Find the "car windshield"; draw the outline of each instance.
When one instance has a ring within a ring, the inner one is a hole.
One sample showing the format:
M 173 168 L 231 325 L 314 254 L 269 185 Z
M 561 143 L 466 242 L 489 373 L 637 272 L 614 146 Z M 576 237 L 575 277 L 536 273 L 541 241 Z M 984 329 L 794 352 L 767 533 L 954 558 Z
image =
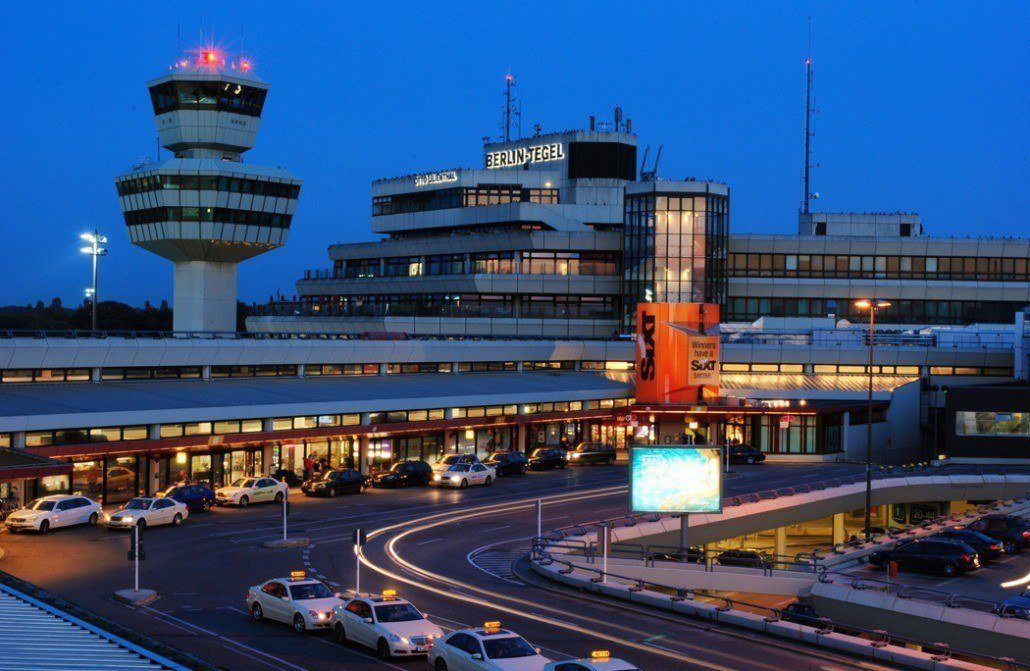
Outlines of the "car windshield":
M 506 452 L 495 452 L 488 455 L 487 461 L 499 461 L 503 459 Z
M 293 600 L 321 599 L 334 597 L 333 593 L 323 583 L 306 583 L 308 584 L 292 585 L 290 587 L 291 596 Z
M 327 480 L 334 479 L 341 472 L 335 471 L 330 470 L 323 473 L 318 479 L 323 480 Z
M 177 486 L 172 486 L 161 492 L 159 492 L 159 496 L 167 497 L 171 497 L 178 491 L 179 487 Z
M 136 498 L 129 501 L 124 507 L 124 509 L 131 510 L 145 510 L 149 509 L 151 501 L 150 499 L 140 498 Z
M 448 469 L 448 470 L 452 472 L 468 472 L 471 468 L 471 466 L 467 464 L 457 464 Z
M 439 463 L 447 465 L 451 465 L 457 463 L 460 458 L 461 460 L 461 455 L 452 455 L 443 458 Z
M 52 500 L 36 499 L 27 506 L 26 507 L 31 510 L 48 511 L 53 510 L 55 503 L 56 502 Z
M 545 456 L 548 454 L 548 450 L 544 449 L 537 449 L 533 451 L 532 456 L 535 457 L 540 457 Z
M 528 644 L 523 638 L 516 636 L 488 639 L 482 641 L 486 654 L 487 658 L 492 659 L 502 659 L 532 656 L 537 654 L 533 647 Z
M 233 487 L 248 488 L 253 486 L 254 479 L 248 478 L 242 478 L 234 481 L 232 484 Z
M 393 464 L 390 468 L 388 472 L 393 473 L 398 473 L 403 471 L 406 465 L 406 462 L 398 462 Z
M 376 617 L 379 622 L 405 622 L 422 620 L 423 616 L 417 609 L 410 604 L 395 604 L 381 605 L 374 608 Z

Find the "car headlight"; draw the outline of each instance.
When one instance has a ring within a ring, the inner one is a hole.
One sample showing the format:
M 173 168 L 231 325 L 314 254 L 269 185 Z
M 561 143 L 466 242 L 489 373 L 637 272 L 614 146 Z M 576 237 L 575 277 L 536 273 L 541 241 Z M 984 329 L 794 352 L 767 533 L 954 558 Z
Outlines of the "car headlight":
M 316 489 L 324 489 L 326 485 L 323 483 L 317 483 L 315 486 Z
M 110 521 L 111 519 L 111 518 L 110 514 L 104 514 L 103 516 L 103 520 L 106 521 Z
M 456 484 L 460 482 L 460 480 L 459 476 L 455 475 L 450 477 L 450 482 Z
M 439 482 L 442 480 L 442 476 L 440 474 L 436 474 L 432 477 L 435 482 Z
M 320 612 L 313 610 L 309 610 L 308 613 L 309 617 L 315 620 L 322 620 L 326 619 L 326 615 L 324 612 Z
M 573 459 L 578 459 L 580 455 L 578 453 L 574 453 L 568 456 Z
M 130 523 L 134 521 L 134 517 L 132 516 L 125 516 L 120 519 L 125 522 Z
M 391 634 L 390 637 L 391 642 L 398 643 L 398 642 L 402 642 L 402 640 L 406 642 L 406 640 L 395 634 Z

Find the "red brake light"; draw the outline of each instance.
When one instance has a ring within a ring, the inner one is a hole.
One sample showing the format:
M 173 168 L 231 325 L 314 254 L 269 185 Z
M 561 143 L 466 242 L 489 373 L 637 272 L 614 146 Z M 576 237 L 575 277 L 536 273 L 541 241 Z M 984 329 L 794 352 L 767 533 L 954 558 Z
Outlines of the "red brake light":
M 960 556 L 963 561 L 971 561 L 972 557 L 971 555 L 967 554 L 965 554 L 960 555 Z
M 1030 538 L 1030 530 L 1024 530 L 1022 533 L 1022 537 L 1025 538 Z

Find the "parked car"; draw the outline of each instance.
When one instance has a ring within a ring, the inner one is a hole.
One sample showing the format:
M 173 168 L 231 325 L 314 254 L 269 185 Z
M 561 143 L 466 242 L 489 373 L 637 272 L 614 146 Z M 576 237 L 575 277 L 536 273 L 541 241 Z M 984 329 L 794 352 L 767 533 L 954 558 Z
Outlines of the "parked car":
M 747 445 L 732 445 L 727 447 L 728 451 L 728 458 L 731 463 L 739 463 L 752 464 L 764 462 L 766 459 L 766 454 L 757 449 Z
M 821 619 L 817 612 L 812 605 L 806 602 L 796 601 L 779 610 L 782 621 L 786 621 L 813 627 L 822 627 Z
M 869 557 L 870 564 L 887 568 L 891 562 L 896 562 L 899 570 L 942 574 L 949 577 L 961 574 L 979 567 L 980 561 L 976 551 L 968 545 L 959 541 L 929 538 L 925 540 L 916 540 L 898 543 L 891 549 L 882 549 L 874 551 Z
M 287 494 L 288 489 L 287 484 L 268 477 L 251 477 L 249 478 L 241 478 L 233 482 L 231 486 L 223 487 L 216 490 L 216 499 L 219 506 L 234 505 L 244 508 L 253 503 L 273 501 L 280 504 Z
M 567 467 L 568 463 L 566 450 L 558 448 L 538 448 L 533 451 L 528 459 L 527 465 L 530 470 L 540 470 L 563 469 Z
M 11 513 L 5 520 L 5 525 L 11 533 L 26 530 L 32 530 L 44 535 L 49 529 L 84 524 L 96 525 L 101 518 L 102 510 L 100 504 L 84 496 L 52 495 L 35 499 L 26 506 Z
M 733 549 L 727 550 L 717 555 L 716 561 L 719 565 L 764 568 L 769 567 L 773 560 L 764 551 L 756 549 L 743 549 Z
M 680 550 L 666 550 L 668 551 L 653 552 L 648 557 L 653 561 L 661 561 L 680 562 L 684 560 L 684 552 Z M 704 563 L 706 556 L 703 548 L 696 546 L 691 546 L 686 549 L 685 554 L 685 561 L 692 563 Z
M 207 486 L 196 484 L 194 485 L 174 485 L 159 493 L 158 497 L 170 498 L 185 504 L 190 512 L 203 511 L 209 511 L 216 503 L 216 493 Z
M 614 446 L 610 444 L 597 442 L 581 442 L 572 449 L 567 455 L 568 463 L 572 465 L 603 464 L 609 465 L 613 464 L 616 458 L 616 451 Z
M 1007 599 L 996 609 L 996 613 L 1004 617 L 1013 617 L 1026 620 L 1030 620 L 1030 588 L 1017 595 Z
M 463 489 L 471 485 L 490 485 L 495 477 L 495 473 L 493 469 L 481 463 L 457 463 L 445 471 L 435 473 L 431 482 L 433 486 L 444 486 L 455 487 Z
M 142 528 L 167 524 L 175 526 L 180 526 L 189 514 L 187 507 L 184 503 L 170 498 L 146 497 L 138 497 L 132 499 L 113 512 L 103 516 L 104 523 L 109 530 L 118 529 L 130 529 L 135 526 Z
M 528 467 L 526 455 L 520 451 L 516 450 L 491 453 L 483 463 L 496 471 L 497 477 L 512 475 L 524 475 Z
M 999 558 L 1004 554 L 1003 543 L 984 534 L 970 529 L 956 528 L 942 531 L 933 535 L 932 537 L 963 542 L 973 548 L 980 557 L 981 561 Z
M 398 487 L 428 485 L 433 475 L 432 467 L 426 461 L 410 460 L 395 463 L 386 471 L 378 473 L 371 478 L 372 487 Z
M 323 496 L 334 497 L 340 494 L 356 494 L 363 493 L 368 485 L 368 478 L 354 469 L 332 469 L 324 472 L 304 482 L 301 486 L 302 492 L 308 496 Z
M 443 456 L 432 464 L 432 469 L 434 473 L 439 473 L 447 470 L 453 466 L 459 464 L 472 464 L 481 462 L 475 453 L 452 453 Z
M 1019 554 L 1030 542 L 1030 521 L 1018 516 L 999 514 L 989 514 L 969 524 L 965 528 L 982 533 L 1003 543 L 1005 552 L 1009 554 Z

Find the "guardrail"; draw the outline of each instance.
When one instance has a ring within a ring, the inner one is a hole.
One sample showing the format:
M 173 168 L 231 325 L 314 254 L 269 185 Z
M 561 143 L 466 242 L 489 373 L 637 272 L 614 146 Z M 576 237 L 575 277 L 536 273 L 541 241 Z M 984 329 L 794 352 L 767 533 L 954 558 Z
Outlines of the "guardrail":
M 21 329 L 17 330 L 0 330 L 0 339 L 28 338 L 33 339 L 95 339 L 100 340 L 114 338 L 149 340 L 175 339 L 180 340 L 342 340 L 373 341 L 384 339 L 381 334 L 371 333 L 352 334 L 348 333 L 301 333 L 267 332 L 205 331 L 155 331 L 133 330 L 46 330 Z M 453 335 L 420 335 L 406 334 L 405 340 L 428 341 L 501 341 L 506 340 L 553 341 L 560 338 L 550 336 L 457 334 Z M 614 336 L 577 336 L 567 337 L 572 340 L 609 341 L 613 342 L 621 340 Z

